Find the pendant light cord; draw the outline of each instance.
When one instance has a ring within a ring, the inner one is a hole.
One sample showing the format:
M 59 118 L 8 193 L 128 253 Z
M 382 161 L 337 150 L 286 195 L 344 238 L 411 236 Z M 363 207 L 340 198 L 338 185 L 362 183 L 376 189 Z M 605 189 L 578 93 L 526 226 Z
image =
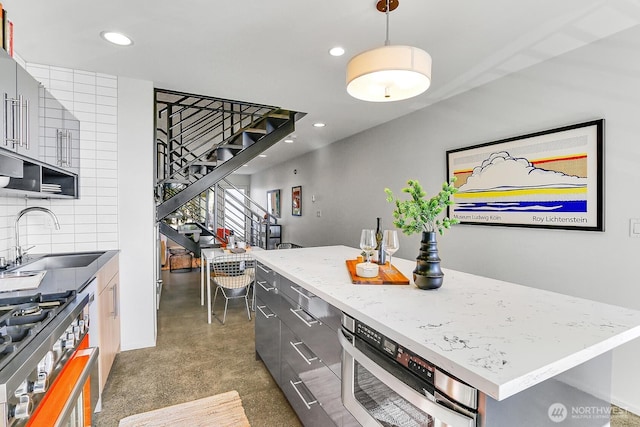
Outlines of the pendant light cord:
M 390 4 L 390 0 L 386 0 L 386 33 L 385 46 L 389 46 L 390 45 L 389 34 L 389 18 Z

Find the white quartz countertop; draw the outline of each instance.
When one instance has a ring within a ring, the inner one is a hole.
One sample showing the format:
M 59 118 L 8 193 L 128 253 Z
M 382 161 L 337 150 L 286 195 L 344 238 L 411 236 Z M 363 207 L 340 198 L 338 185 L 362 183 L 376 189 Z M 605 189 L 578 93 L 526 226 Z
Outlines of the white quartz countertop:
M 504 399 L 593 358 L 640 336 L 640 312 L 620 307 L 446 269 L 443 287 L 437 290 L 424 291 L 412 285 L 353 285 L 346 266 L 346 259 L 356 259 L 361 250 L 344 246 L 321 247 L 255 252 L 258 260 L 348 314 L 374 328 L 443 369 L 497 400 Z M 393 264 L 410 280 L 416 262 L 393 257 Z

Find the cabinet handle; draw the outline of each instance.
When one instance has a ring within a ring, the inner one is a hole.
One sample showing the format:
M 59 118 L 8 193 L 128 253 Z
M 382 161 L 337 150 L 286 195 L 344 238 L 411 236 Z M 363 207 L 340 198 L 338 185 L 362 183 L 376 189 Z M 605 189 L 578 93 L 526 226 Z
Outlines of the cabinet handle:
M 258 266 L 262 271 L 266 273 L 270 273 L 272 271 L 267 269 L 266 269 L 260 264 L 258 264 Z
M 70 130 L 66 130 L 67 148 L 67 158 L 66 165 L 67 167 L 71 167 L 72 159 L 72 134 Z
M 311 296 L 307 295 L 303 293 L 298 289 L 292 285 L 290 285 L 290 288 L 301 296 L 309 300 L 314 297 L 316 296 L 312 294 Z
M 304 344 L 304 343 L 300 341 L 295 343 L 290 341 L 290 344 L 294 349 L 303 359 L 308 365 L 311 365 L 311 362 L 314 361 L 318 360 L 318 359 L 317 355 L 311 358 L 307 358 L 300 350 L 297 346 L 300 345 Z
M 18 115 L 16 112 L 16 105 L 18 101 L 12 98 L 9 98 L 6 92 L 4 96 L 5 118 L 5 130 L 5 145 L 7 145 L 10 141 L 14 147 L 19 144 L 19 140 L 18 121 Z M 9 110 L 11 110 L 11 128 L 9 122 Z M 9 129 L 11 129 L 11 133 L 11 137 L 9 137 Z
M 306 326 L 311 327 L 315 324 L 319 324 L 319 321 L 317 320 L 308 321 L 306 320 L 297 313 L 305 310 L 301 309 L 294 310 L 293 308 L 288 309 L 299 319 L 303 322 Z M 309 313 L 307 313 L 305 311 L 305 315 Z M 313 316 L 308 315 L 311 317 Z
M 23 96 L 19 94 L 18 99 L 18 103 L 17 107 L 18 115 L 18 145 L 22 147 L 23 145 L 24 147 L 23 131 L 23 127 L 24 123 L 22 111 L 23 103 Z
M 69 166 L 68 157 L 69 150 L 69 146 L 68 131 L 66 130 L 62 130 L 61 133 L 61 151 L 60 158 L 61 166 Z
M 317 399 L 310 402 L 307 402 L 300 391 L 298 390 L 297 385 L 301 384 L 304 385 L 302 381 L 300 380 L 293 382 L 293 380 L 290 380 L 289 382 L 296 392 L 308 410 L 312 409 L 311 408 L 311 405 L 316 404 L 318 403 Z
M 267 315 L 263 309 L 267 307 L 265 306 L 257 306 L 258 310 L 261 312 L 264 317 L 268 319 L 276 316 L 275 313 L 268 314 Z
M 111 289 L 112 293 L 113 305 L 113 310 L 111 313 L 114 319 L 118 316 L 119 311 L 118 307 L 117 288 L 116 290 L 117 282 Z
M 63 150 L 62 141 L 62 132 L 60 129 L 56 129 L 56 164 L 60 166 L 62 166 L 63 165 L 62 160 L 62 154 Z
M 257 281 L 258 284 L 267 292 L 269 292 L 275 289 L 275 287 L 265 287 L 266 281 Z
M 8 110 L 9 110 L 7 106 L 9 102 L 8 95 L 7 93 L 4 93 L 3 104 L 3 135 L 4 145 L 7 146 L 9 141 L 8 128 L 8 120 L 9 122 L 8 114 Z
M 29 107 L 30 103 L 29 99 L 24 100 L 25 107 L 26 123 L 25 132 L 26 136 L 25 137 L 24 144 L 26 149 L 29 150 L 30 148 L 30 114 Z M 21 113 L 21 118 L 22 116 L 22 111 Z M 20 98 L 22 99 L 22 95 Z

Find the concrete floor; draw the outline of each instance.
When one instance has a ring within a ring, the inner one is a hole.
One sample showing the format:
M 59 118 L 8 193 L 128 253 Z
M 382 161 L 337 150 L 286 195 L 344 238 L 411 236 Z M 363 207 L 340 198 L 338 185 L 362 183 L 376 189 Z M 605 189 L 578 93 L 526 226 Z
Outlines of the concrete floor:
M 206 321 L 206 308 L 200 305 L 199 270 L 188 273 L 163 271 L 164 284 L 158 317 L 157 347 L 123 352 L 117 356 L 103 394 L 103 411 L 94 417 L 95 425 L 99 427 L 117 427 L 119 420 L 127 416 L 193 400 L 232 390 L 239 392 L 248 419 L 253 427 L 295 427 L 301 425 L 293 410 L 261 361 L 255 361 L 254 322 L 247 320 L 244 299 L 230 300 L 225 326 L 214 319 L 210 326 Z M 221 317 L 223 305 L 219 298 L 216 305 Z

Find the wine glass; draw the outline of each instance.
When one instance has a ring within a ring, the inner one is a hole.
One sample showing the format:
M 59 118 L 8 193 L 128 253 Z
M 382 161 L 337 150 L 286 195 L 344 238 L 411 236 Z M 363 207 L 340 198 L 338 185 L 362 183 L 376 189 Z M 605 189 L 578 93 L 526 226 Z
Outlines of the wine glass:
M 392 256 L 399 248 L 399 244 L 398 235 L 396 230 L 384 230 L 383 235 L 383 239 L 382 243 L 383 247 L 383 251 L 388 255 L 389 270 L 392 270 L 392 266 L 391 262 Z
M 360 248 L 366 253 L 367 259 L 367 263 L 370 263 L 370 259 L 371 251 L 376 248 L 377 244 L 376 239 L 376 235 L 375 230 L 371 229 L 363 229 L 361 233 Z

